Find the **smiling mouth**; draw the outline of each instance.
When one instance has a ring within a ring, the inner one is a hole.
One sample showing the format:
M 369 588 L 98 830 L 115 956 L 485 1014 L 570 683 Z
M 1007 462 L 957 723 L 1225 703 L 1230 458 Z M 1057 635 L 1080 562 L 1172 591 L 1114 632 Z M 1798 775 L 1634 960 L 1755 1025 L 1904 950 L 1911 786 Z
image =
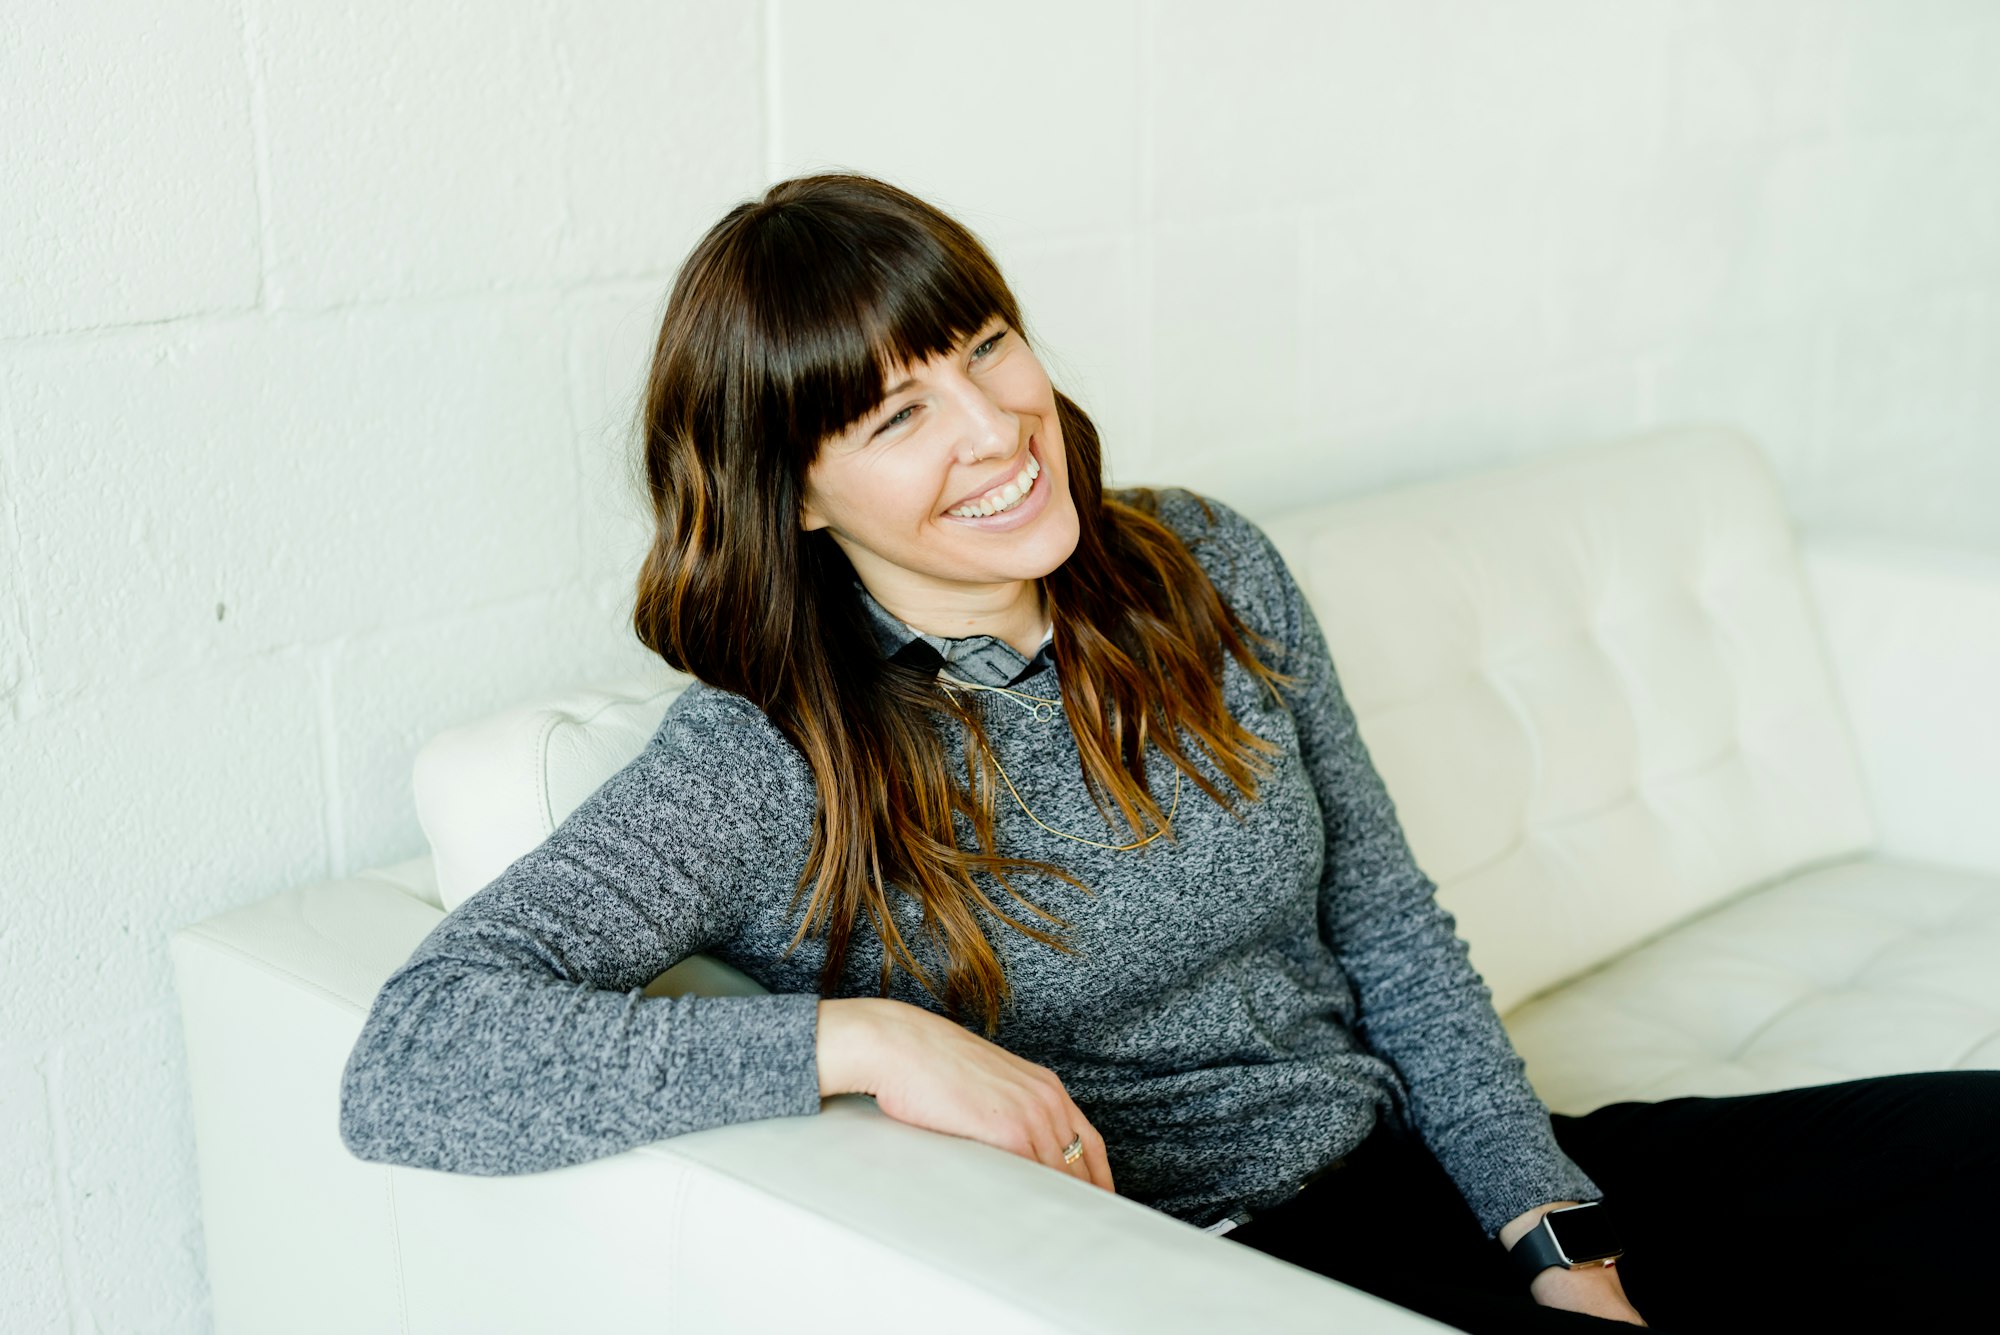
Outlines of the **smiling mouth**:
M 945 513 L 962 518 L 988 517 L 1013 510 L 1028 497 L 1043 470 L 1040 463 L 1031 452 L 1025 465 L 1016 476 L 1001 486 L 966 504 L 950 509 Z

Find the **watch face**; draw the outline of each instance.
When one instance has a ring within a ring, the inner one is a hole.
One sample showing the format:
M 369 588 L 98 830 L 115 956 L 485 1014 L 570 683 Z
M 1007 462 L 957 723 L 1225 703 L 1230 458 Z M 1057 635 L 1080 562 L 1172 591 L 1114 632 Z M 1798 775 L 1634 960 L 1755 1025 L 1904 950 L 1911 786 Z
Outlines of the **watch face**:
M 1593 1203 L 1549 1212 L 1545 1218 L 1559 1245 L 1572 1263 L 1600 1260 L 1621 1254 L 1623 1248 L 1613 1214 L 1600 1204 Z

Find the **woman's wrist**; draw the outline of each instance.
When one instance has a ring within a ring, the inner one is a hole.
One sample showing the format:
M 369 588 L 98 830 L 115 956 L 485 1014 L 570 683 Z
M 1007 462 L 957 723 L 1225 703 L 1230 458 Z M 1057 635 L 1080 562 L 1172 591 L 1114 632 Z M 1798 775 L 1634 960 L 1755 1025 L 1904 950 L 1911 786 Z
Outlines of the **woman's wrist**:
M 887 998 L 857 997 L 819 1000 L 816 1039 L 816 1057 L 821 1097 L 845 1093 L 874 1093 L 877 1087 L 882 1031 L 879 1021 L 882 1007 L 903 1004 Z
M 1631 1306 L 1614 1262 L 1573 1269 L 1550 1265 L 1532 1278 L 1529 1285 L 1531 1295 L 1538 1304 L 1644 1325 L 1643 1319 Z M 1510 1220 L 1498 1233 L 1498 1241 L 1509 1250 L 1538 1226 L 1544 1214 L 1581 1203 L 1572 1201 L 1557 1201 L 1535 1207 Z
M 1594 1301 L 1607 1301 L 1623 1304 L 1629 1303 L 1615 1264 L 1589 1266 L 1574 1270 L 1552 1267 L 1540 1273 L 1530 1282 L 1530 1295 L 1541 1305 L 1577 1310 L 1588 1310 L 1582 1305 Z
M 1536 1227 L 1544 1215 L 1554 1210 L 1581 1204 L 1574 1201 L 1557 1201 L 1533 1207 L 1503 1225 L 1498 1235 L 1498 1240 L 1504 1248 L 1511 1250 L 1514 1245 Z

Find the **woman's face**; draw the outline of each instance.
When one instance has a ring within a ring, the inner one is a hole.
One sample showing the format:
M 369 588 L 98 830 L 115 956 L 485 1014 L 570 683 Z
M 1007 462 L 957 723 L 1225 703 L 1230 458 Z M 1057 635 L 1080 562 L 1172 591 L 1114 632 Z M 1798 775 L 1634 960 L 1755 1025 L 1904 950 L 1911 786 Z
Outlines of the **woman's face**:
M 801 524 L 809 530 L 827 527 L 871 592 L 899 615 L 991 611 L 1019 596 L 1022 581 L 1038 580 L 1068 559 L 1078 540 L 1078 518 L 1067 482 L 1067 463 L 1052 383 L 1021 335 L 996 317 L 950 353 L 892 372 L 885 401 L 842 434 L 827 440 L 807 475 Z

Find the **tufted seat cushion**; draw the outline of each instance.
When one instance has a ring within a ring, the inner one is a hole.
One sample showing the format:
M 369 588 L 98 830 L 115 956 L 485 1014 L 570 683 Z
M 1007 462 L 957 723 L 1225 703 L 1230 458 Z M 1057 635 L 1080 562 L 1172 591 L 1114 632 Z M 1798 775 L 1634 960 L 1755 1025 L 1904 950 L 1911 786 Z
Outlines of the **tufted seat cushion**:
M 1579 1114 L 1616 1100 L 1744 1093 L 1907 1071 L 2000 1067 L 2000 876 L 1870 857 L 1810 869 L 1737 899 L 1507 1014 L 1506 1022 L 1537 1089 L 1556 1112 Z

